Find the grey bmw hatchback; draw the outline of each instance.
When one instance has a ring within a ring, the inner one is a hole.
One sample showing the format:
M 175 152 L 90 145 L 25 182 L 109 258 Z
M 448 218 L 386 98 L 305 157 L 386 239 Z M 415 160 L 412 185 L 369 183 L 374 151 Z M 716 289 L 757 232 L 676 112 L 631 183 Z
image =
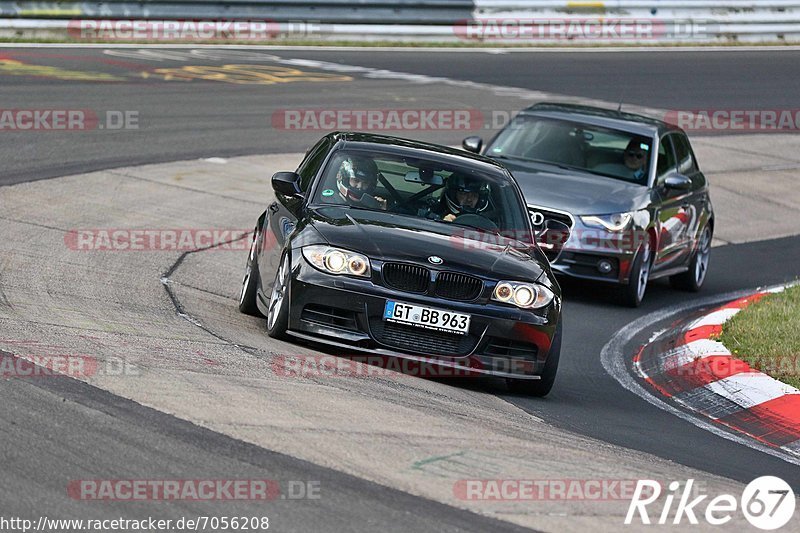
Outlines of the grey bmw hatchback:
M 520 185 L 535 229 L 544 230 L 552 220 L 567 224 L 571 231 L 559 254 L 550 255 L 552 270 L 563 275 L 617 284 L 622 301 L 635 308 L 642 302 L 648 281 L 668 276 L 673 287 L 691 291 L 699 291 L 706 277 L 714 228 L 714 216 L 707 179 L 701 171 L 686 133 L 674 125 L 645 116 L 600 108 L 567 104 L 541 103 L 523 110 L 484 147 L 481 137 L 467 137 L 461 146 L 466 150 L 483 154 L 500 162 L 510 170 Z M 549 243 L 539 243 L 546 250 Z

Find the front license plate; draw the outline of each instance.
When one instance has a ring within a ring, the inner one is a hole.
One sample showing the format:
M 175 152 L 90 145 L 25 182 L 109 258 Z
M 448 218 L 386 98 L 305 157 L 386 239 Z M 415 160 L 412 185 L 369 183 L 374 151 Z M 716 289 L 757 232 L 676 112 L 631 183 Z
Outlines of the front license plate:
M 384 321 L 407 324 L 427 329 L 465 335 L 469 331 L 470 315 L 443 310 L 391 301 L 387 301 L 383 317 Z

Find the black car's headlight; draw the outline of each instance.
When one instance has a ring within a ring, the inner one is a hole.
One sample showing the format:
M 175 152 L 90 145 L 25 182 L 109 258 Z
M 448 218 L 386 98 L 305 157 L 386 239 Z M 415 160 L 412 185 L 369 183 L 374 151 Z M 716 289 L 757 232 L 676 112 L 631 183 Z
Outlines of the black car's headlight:
M 508 303 L 524 309 L 531 309 L 544 307 L 551 303 L 554 297 L 554 293 L 548 288 L 539 284 L 508 281 L 500 281 L 495 288 L 492 295 L 492 300 L 504 303 Z
M 305 259 L 312 265 L 318 269 L 330 274 L 343 275 L 350 275 L 364 277 L 371 277 L 371 272 L 369 260 L 365 255 L 325 245 L 314 245 L 302 247 L 302 253 Z

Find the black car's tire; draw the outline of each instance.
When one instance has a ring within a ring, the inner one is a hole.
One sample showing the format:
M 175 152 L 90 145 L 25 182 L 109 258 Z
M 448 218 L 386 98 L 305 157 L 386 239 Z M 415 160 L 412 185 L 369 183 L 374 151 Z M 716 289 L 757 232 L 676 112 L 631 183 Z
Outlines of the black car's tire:
M 696 292 L 701 289 L 706 277 L 710 256 L 712 233 L 710 226 L 707 224 L 702 232 L 698 246 L 689 263 L 689 268 L 686 272 L 669 277 L 671 287 L 692 292 Z
M 629 278 L 629 283 L 620 287 L 619 293 L 622 303 L 627 306 L 636 308 L 640 305 L 643 299 L 648 281 L 652 260 L 651 258 L 652 254 L 649 242 L 646 242 L 638 252 L 633 262 Z
M 268 308 L 267 323 L 267 332 L 270 337 L 278 339 L 282 339 L 286 338 L 286 331 L 288 327 L 289 307 L 289 286 L 291 277 L 290 266 L 290 257 L 287 251 L 283 256 L 275 277 Z
M 537 380 L 507 379 L 507 383 L 510 391 L 516 394 L 522 394 L 537 397 L 545 397 L 551 390 L 555 381 L 560 358 L 562 333 L 562 323 L 560 318 L 552 342 L 548 357 L 541 375 L 541 379 Z
M 248 315 L 259 317 L 263 317 L 257 306 L 256 301 L 258 285 L 259 273 L 256 257 L 256 250 L 259 237 L 259 232 L 257 227 L 253 234 L 253 238 L 248 256 L 240 294 L 238 307 L 241 312 Z

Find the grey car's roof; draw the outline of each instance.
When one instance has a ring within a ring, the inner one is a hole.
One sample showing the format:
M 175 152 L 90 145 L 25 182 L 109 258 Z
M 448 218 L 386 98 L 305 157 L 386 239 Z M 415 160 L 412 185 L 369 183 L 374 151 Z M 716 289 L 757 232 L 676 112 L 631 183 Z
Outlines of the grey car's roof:
M 503 165 L 494 159 L 462 150 L 415 140 L 382 135 L 359 132 L 333 132 L 327 136 L 341 143 L 343 147 L 367 150 L 379 150 L 404 155 L 420 157 L 422 153 L 426 153 L 428 157 L 434 157 L 467 167 L 511 179 L 509 172 Z
M 643 115 L 596 107 L 561 103 L 539 103 L 525 109 L 519 113 L 524 116 L 541 116 L 584 123 L 597 126 L 626 131 L 635 134 L 650 137 L 672 131 L 682 131 L 677 126 Z

